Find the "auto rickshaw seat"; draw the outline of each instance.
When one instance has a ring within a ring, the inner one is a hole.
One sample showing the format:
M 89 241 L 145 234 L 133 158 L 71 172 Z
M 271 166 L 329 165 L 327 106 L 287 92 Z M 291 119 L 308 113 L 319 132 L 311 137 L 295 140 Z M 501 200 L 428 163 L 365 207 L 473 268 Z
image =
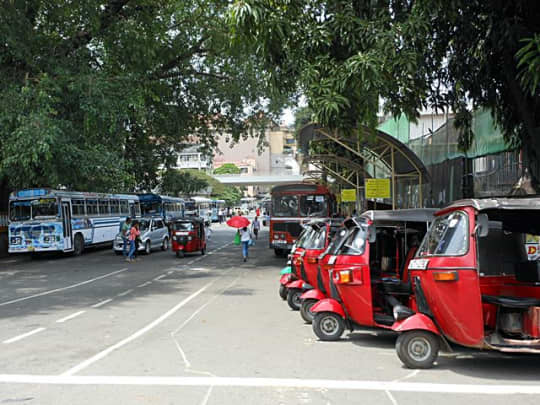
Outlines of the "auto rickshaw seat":
M 509 308 L 522 309 L 526 309 L 530 307 L 540 306 L 540 299 L 532 297 L 516 297 L 502 296 L 482 295 L 482 302 L 497 305 Z

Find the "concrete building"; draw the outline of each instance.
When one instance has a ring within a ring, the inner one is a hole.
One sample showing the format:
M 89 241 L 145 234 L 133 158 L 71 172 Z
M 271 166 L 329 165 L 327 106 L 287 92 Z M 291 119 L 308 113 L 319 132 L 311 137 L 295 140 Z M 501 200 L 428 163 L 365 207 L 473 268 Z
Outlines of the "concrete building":
M 206 154 L 205 154 L 200 151 L 200 145 L 195 144 L 186 148 L 178 154 L 176 169 L 194 169 L 204 171 L 206 172 L 211 170 L 212 166 L 211 158 Z

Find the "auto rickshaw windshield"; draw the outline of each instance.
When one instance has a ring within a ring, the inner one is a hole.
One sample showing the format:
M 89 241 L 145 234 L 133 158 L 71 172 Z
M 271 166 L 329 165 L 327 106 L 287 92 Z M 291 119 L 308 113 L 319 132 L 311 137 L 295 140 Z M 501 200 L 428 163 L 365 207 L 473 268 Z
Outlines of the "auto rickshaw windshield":
M 305 241 L 304 247 L 308 249 L 323 249 L 325 245 L 326 237 L 326 228 L 323 228 L 319 230 L 313 230 L 310 234 L 309 238 Z
M 363 255 L 367 241 L 368 229 L 364 224 L 360 226 L 356 227 L 348 234 L 347 238 L 344 242 L 340 253 L 344 255 Z
M 347 229 L 345 228 L 341 228 L 343 229 L 338 230 L 329 245 L 325 253 L 328 254 L 333 255 L 337 254 L 338 251 L 344 241 L 347 237 L 349 233 Z
M 463 211 L 455 211 L 448 214 L 436 218 L 428 232 L 425 236 L 419 249 L 418 250 L 417 257 L 437 255 L 448 256 L 457 256 L 465 254 L 468 249 L 468 217 Z
M 189 231 L 193 230 L 193 224 L 190 222 L 176 222 L 174 226 L 175 230 L 178 231 Z

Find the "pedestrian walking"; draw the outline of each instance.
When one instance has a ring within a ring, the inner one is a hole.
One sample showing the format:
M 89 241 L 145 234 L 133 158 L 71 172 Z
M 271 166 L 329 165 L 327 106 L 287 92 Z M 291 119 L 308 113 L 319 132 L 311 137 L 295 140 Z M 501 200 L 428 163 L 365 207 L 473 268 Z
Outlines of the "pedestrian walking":
M 223 209 L 221 208 L 219 208 L 218 213 L 218 220 L 219 224 L 222 224 L 223 220 Z
M 240 237 L 242 248 L 243 261 L 246 262 L 248 257 L 248 253 L 250 243 L 252 243 L 252 237 L 251 232 L 247 229 L 249 228 L 245 227 L 241 229 L 240 233 Z
M 259 217 L 260 215 L 260 209 L 258 206 L 256 209 L 256 217 Z
M 131 218 L 127 217 L 124 222 L 121 226 L 121 235 L 123 242 L 123 247 L 122 252 L 125 259 L 128 255 L 129 251 L 129 233 L 131 226 Z
M 134 221 L 129 233 L 130 250 L 129 253 L 128 258 L 125 260 L 130 262 L 135 260 L 136 242 L 137 238 L 140 236 L 139 225 L 138 221 Z
M 258 219 L 258 216 L 256 216 L 252 223 L 252 229 L 254 236 L 255 234 L 255 239 L 258 240 L 258 235 L 260 228 L 260 223 Z

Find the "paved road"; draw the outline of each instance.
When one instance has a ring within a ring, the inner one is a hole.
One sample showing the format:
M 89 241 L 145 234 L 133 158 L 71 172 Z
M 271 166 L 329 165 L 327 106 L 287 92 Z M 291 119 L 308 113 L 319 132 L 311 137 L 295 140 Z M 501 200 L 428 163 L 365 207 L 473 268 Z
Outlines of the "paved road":
M 469 351 L 443 355 L 436 369 L 418 372 L 404 369 L 394 353 L 394 335 L 370 331 L 350 334 L 341 341 L 324 343 L 317 340 L 310 329 L 277 295 L 278 272 L 284 265 L 283 259 L 275 258 L 264 240 L 257 243 L 248 262 L 242 263 L 239 248 L 232 245 L 233 231 L 222 226 L 215 226 L 208 254 L 176 259 L 171 252 L 155 252 L 136 263 L 127 263 L 107 249 L 88 252 L 80 257 L 48 257 L 35 260 L 11 257 L 0 261 L 0 404 L 250 404 L 417 404 L 473 402 L 477 404 L 537 403 L 540 398 L 540 360 L 533 356 L 505 356 Z

